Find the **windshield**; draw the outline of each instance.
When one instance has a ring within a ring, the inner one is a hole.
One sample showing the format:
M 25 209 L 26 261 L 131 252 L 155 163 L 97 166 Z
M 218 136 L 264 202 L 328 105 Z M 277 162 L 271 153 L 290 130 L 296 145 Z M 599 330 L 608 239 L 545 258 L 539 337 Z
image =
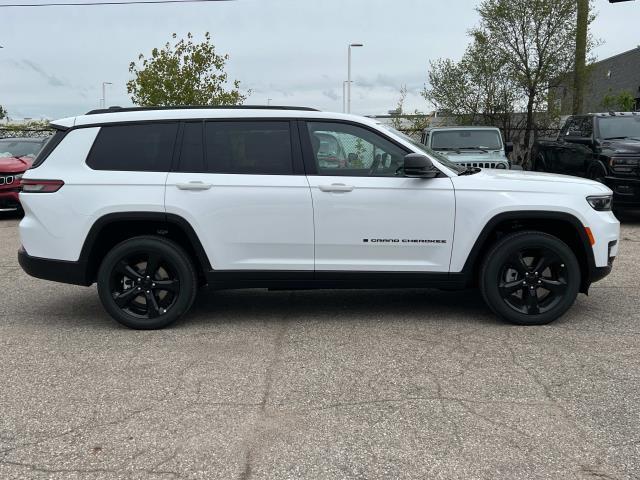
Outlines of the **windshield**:
M 453 171 L 457 173 L 463 173 L 467 168 L 463 166 L 450 161 L 447 157 L 431 149 L 415 140 L 409 136 L 387 125 L 380 124 L 381 126 L 409 142 L 419 150 L 436 159 L 437 161 Z
M 431 148 L 435 150 L 462 150 L 466 149 L 473 150 L 500 150 L 502 147 L 502 141 L 499 132 L 494 130 L 479 130 L 461 129 L 459 130 L 452 130 L 436 131 L 432 132 Z
M 616 117 L 599 117 L 597 119 L 600 136 L 603 139 L 630 138 L 640 140 L 640 116 L 627 116 L 623 117 L 620 116 Z
M 10 139 L 2 139 L 0 142 L 0 157 L 28 157 L 35 158 L 42 146 L 42 142 Z

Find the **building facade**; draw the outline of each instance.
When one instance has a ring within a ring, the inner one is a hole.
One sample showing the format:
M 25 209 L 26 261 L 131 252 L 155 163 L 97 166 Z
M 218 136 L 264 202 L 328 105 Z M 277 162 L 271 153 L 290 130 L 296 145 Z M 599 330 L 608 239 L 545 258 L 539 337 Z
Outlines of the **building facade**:
M 583 112 L 598 112 L 616 110 L 621 110 L 619 100 L 623 96 L 629 102 L 632 110 L 640 110 L 640 46 L 633 49 L 595 63 L 588 67 L 588 78 L 585 90 Z M 573 102 L 573 75 L 568 75 L 561 85 L 552 92 L 557 106 L 563 115 L 571 114 Z

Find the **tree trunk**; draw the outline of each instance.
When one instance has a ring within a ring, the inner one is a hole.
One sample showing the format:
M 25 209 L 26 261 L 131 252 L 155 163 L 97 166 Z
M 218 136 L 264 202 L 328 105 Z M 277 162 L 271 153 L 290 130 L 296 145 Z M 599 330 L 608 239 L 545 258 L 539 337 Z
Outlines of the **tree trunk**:
M 577 5 L 578 9 L 577 14 L 576 46 L 575 57 L 574 80 L 572 114 L 577 115 L 582 113 L 584 102 L 584 91 L 586 79 L 586 53 L 588 29 L 589 5 L 589 0 L 577 0 Z
M 523 158 L 523 168 L 530 163 L 531 149 L 531 135 L 534 125 L 534 114 L 533 110 L 536 92 L 530 89 L 528 96 L 527 111 L 527 116 L 526 120 L 524 137 L 523 142 L 523 148 L 525 155 Z

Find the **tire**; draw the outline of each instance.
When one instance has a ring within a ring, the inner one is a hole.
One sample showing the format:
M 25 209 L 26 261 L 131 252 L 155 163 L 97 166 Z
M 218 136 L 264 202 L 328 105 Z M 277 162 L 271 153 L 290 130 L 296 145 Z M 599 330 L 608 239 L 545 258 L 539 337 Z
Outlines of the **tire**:
M 495 244 L 491 249 L 482 265 L 480 273 L 480 288 L 485 301 L 494 313 L 511 323 L 519 325 L 542 325 L 550 323 L 562 316 L 575 302 L 581 283 L 581 273 L 578 261 L 570 248 L 559 239 L 551 235 L 536 231 L 524 231 L 507 235 Z
M 602 184 L 605 184 L 605 178 L 607 174 L 605 168 L 599 165 L 594 167 L 590 170 L 588 175 L 589 179 L 593 180 Z
M 176 321 L 188 311 L 195 298 L 197 287 L 197 275 L 193 264 L 186 252 L 177 244 L 164 238 L 153 236 L 140 236 L 123 241 L 108 252 L 99 268 L 97 279 L 99 297 L 106 311 L 119 323 L 133 329 L 148 330 L 164 328 Z
M 540 172 L 547 172 L 546 161 L 545 157 L 542 153 L 538 153 L 536 157 L 535 164 L 532 170 Z

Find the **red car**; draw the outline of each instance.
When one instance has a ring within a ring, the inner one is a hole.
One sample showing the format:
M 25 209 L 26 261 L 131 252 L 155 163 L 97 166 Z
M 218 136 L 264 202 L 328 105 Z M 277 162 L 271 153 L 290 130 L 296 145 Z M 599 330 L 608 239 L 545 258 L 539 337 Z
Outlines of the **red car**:
M 18 210 L 20 206 L 18 194 L 20 190 L 20 179 L 22 175 L 32 164 L 34 159 L 49 138 L 37 137 L 39 138 L 0 138 L 0 212 L 7 211 Z

